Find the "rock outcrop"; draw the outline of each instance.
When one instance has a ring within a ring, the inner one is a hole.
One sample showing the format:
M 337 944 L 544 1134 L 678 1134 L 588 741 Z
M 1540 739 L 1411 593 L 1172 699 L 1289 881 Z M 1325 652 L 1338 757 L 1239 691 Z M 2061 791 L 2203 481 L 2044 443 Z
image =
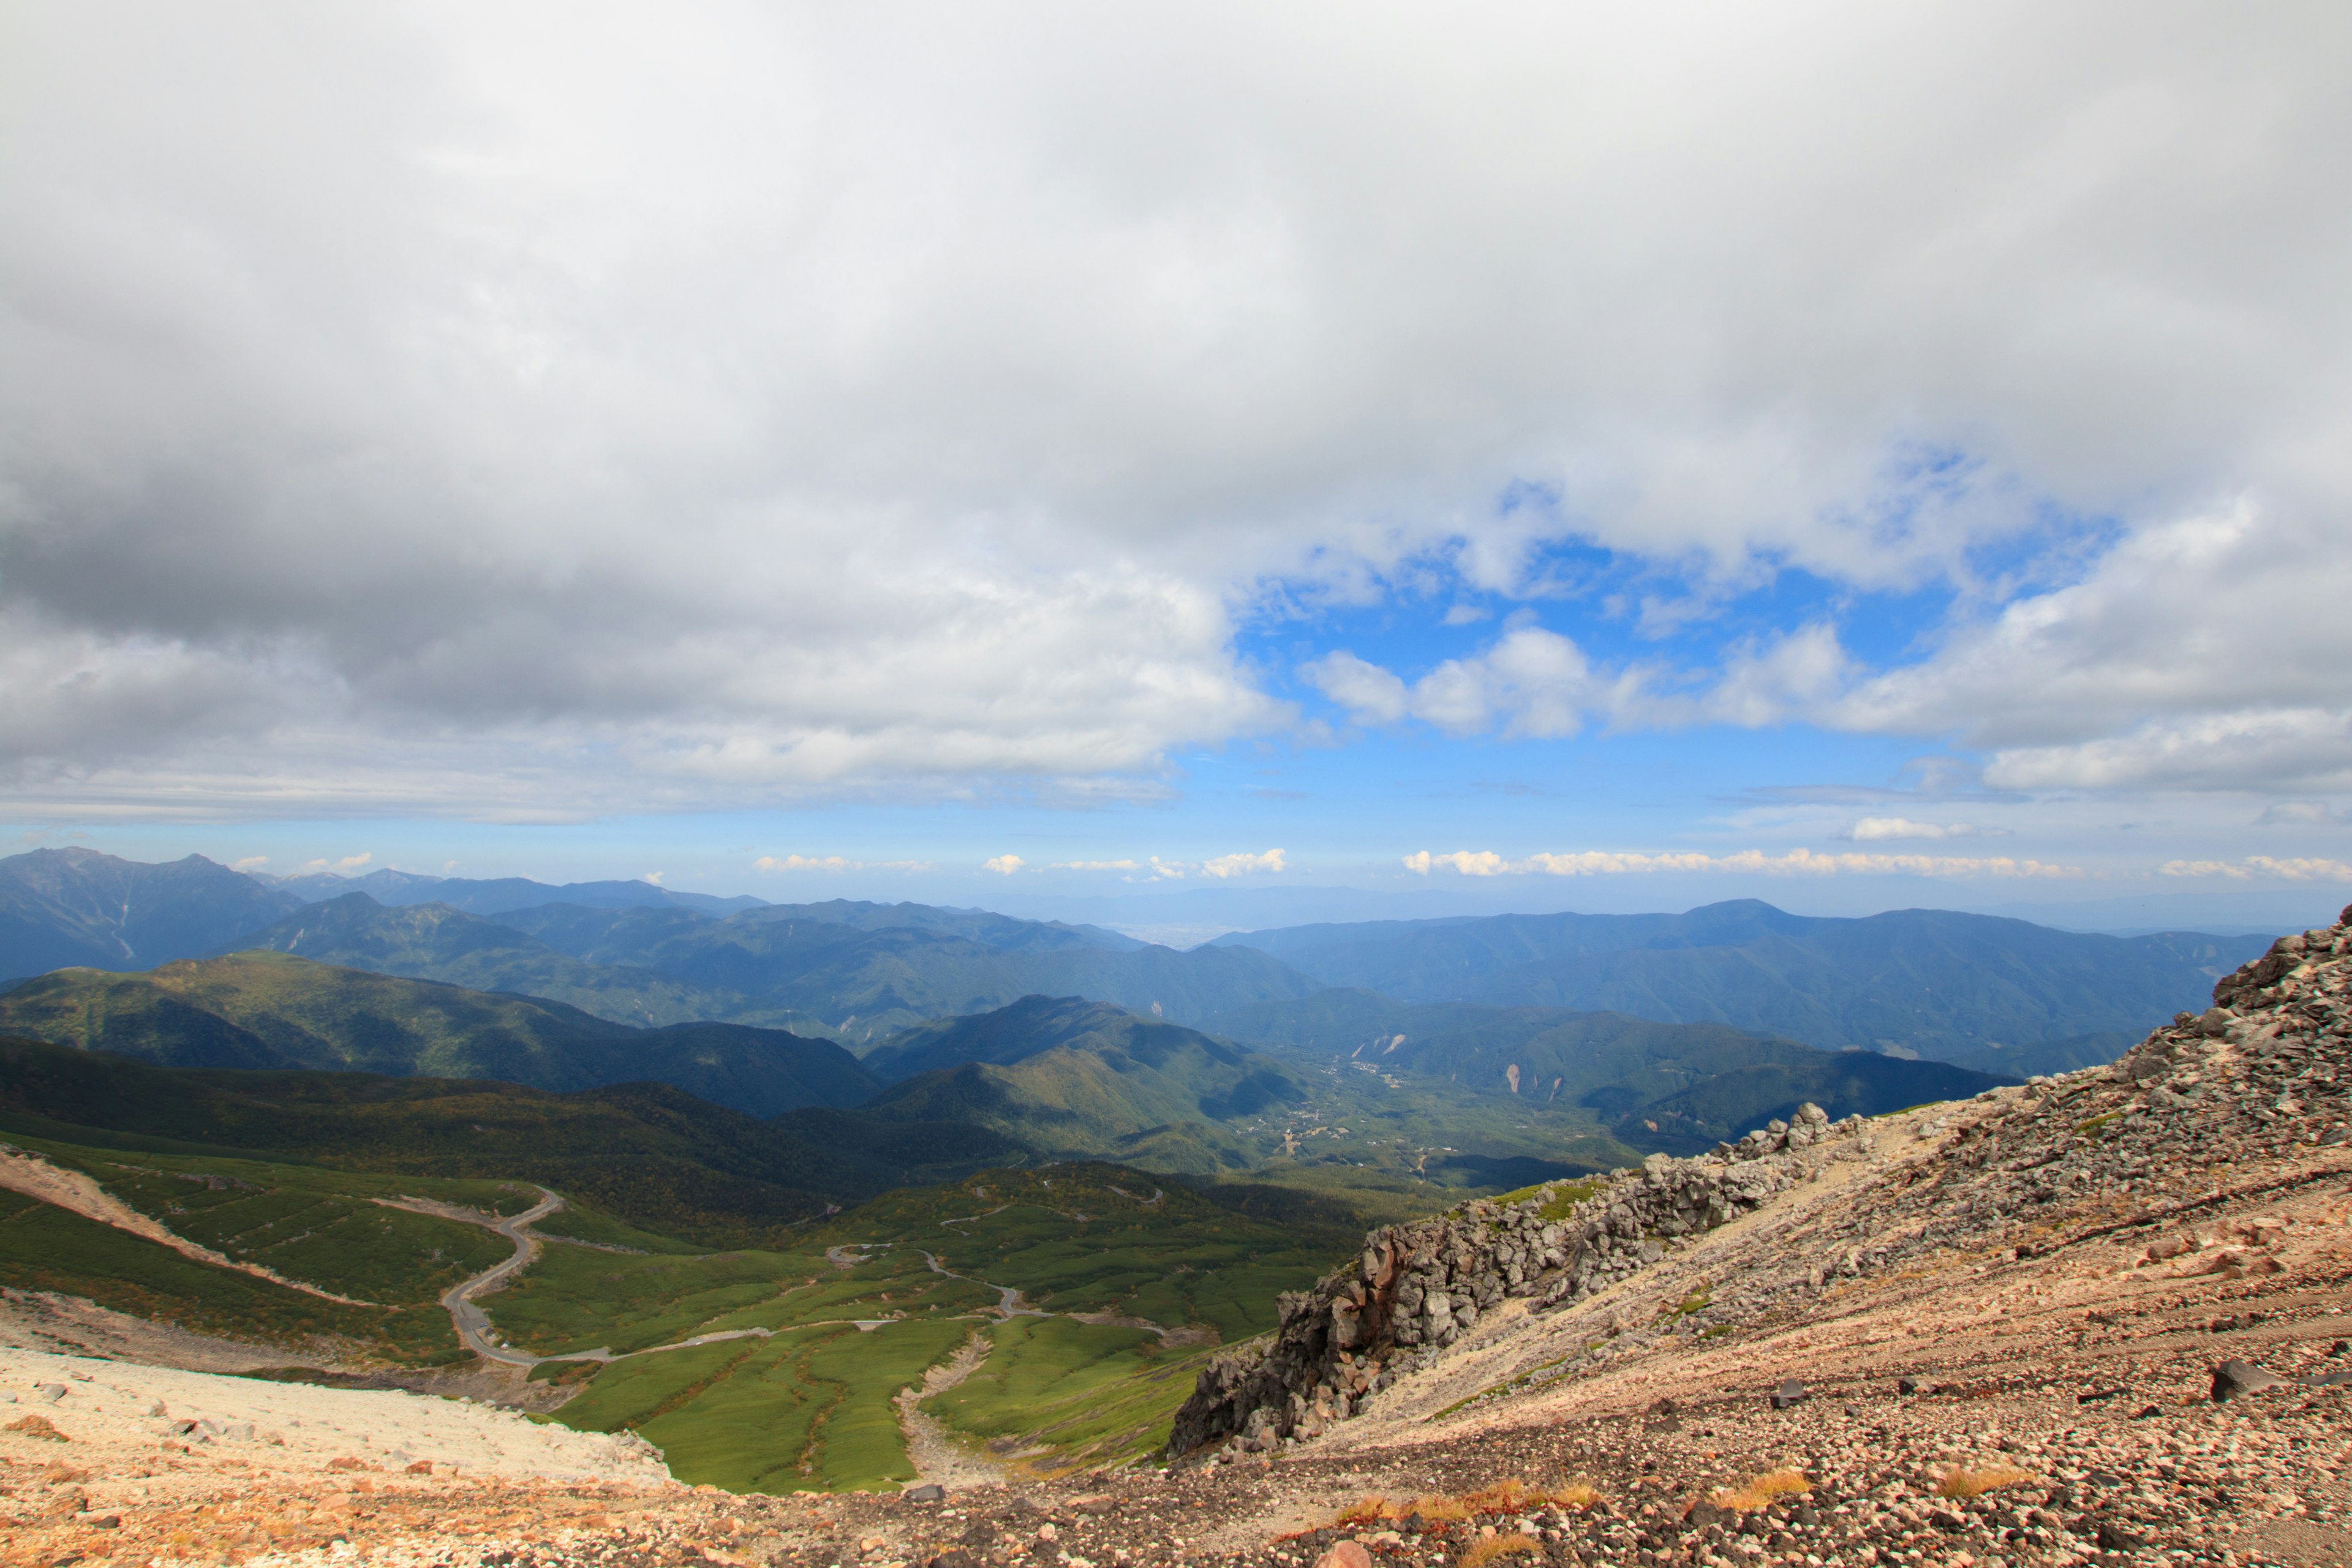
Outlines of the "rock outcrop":
M 1316 1435 L 1359 1411 L 1370 1395 L 1434 1356 L 1506 1298 L 1534 1296 L 1544 1308 L 1578 1300 L 1659 1261 L 1678 1239 L 1719 1226 L 1765 1203 L 1792 1179 L 1788 1155 L 1858 1136 L 1864 1123 L 1859 1117 L 1832 1124 L 1820 1107 L 1807 1103 L 1790 1123 L 1779 1121 L 1696 1160 L 1653 1155 L 1639 1171 L 1541 1187 L 1516 1201 L 1476 1200 L 1435 1219 L 1371 1232 L 1356 1264 L 1328 1276 L 1312 1289 L 1281 1297 L 1276 1333 L 1213 1358 L 1174 1421 L 1168 1452 L 1178 1457 L 1223 1442 L 1257 1452 Z

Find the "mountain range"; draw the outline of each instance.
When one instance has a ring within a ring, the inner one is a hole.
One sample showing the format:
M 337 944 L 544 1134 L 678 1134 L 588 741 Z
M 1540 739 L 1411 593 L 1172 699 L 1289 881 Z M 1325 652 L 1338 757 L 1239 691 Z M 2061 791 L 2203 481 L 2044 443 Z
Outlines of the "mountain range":
M 2200 1008 L 2214 980 L 2263 950 L 2263 939 L 2176 933 L 2126 938 L 2063 931 L 1996 917 L 1912 909 L 1853 920 L 1798 916 L 1757 900 L 1731 900 L 1673 915 L 1521 915 L 1298 927 L 1225 935 L 1214 944 L 1264 951 L 1327 986 L 1363 988 L 1408 1001 L 1616 1012 L 1668 1022 L 1715 1022 L 1830 1048 L 1854 1047 L 1944 1058 L 2104 1033 L 2133 1038 L 2178 1010 Z
M 983 1012 L 1032 994 L 1077 994 L 1185 1022 L 1252 1001 L 1307 995 L 1317 984 L 1255 950 L 1201 949 L 1182 952 L 1088 928 L 1016 921 L 985 912 L 856 903 L 761 907 L 719 919 L 677 907 L 593 908 L 557 903 L 477 917 L 438 902 L 388 910 L 362 892 L 299 910 L 238 942 L 340 965 L 553 997 L 618 1022 L 654 1024 L 704 1018 L 780 1026 L 865 1049 L 901 1028 L 936 1017 Z
M 507 1081 L 557 1094 L 651 1082 L 753 1118 L 801 1117 L 808 1139 L 856 1139 L 912 1123 L 978 1128 L 1023 1158 L 1099 1155 L 1171 1171 L 1235 1169 L 1266 1159 L 1354 1162 L 1545 1158 L 1546 1138 L 1617 1152 L 1703 1148 L 1811 1100 L 1839 1114 L 1880 1112 L 2105 1058 L 2167 1011 L 2191 1005 L 2251 942 L 2181 933 L 2125 939 L 2049 931 L 2021 921 L 1916 910 L 1857 920 L 1813 920 L 1747 900 L 1652 916 L 1512 916 L 1297 927 L 1234 935 L 1181 952 L 1097 927 L 908 903 L 719 900 L 635 882 L 551 884 L 377 874 L 262 881 L 198 858 L 148 867 L 76 848 L 0 859 L 0 970 L 61 959 L 0 994 L 0 1029 L 167 1066 Z

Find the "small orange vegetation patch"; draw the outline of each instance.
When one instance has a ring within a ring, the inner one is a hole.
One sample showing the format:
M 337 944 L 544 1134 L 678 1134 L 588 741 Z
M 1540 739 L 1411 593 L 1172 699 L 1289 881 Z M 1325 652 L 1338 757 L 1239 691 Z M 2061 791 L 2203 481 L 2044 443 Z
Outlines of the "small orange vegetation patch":
M 1997 1464 L 1979 1468 L 1958 1468 L 1947 1472 L 1939 1481 L 1937 1489 L 1938 1496 L 1956 1500 L 1972 1498 L 1995 1489 L 2035 1479 L 2029 1472 L 2007 1464 Z
M 1585 1481 L 1572 1481 L 1553 1489 L 1535 1488 L 1517 1479 L 1507 1479 L 1454 1497 L 1429 1493 L 1406 1501 L 1377 1495 L 1367 1497 L 1339 1513 L 1331 1522 L 1333 1526 L 1392 1523 L 1415 1514 L 1428 1523 L 1460 1522 L 1478 1515 L 1523 1512 L 1534 1507 L 1548 1505 L 1576 1509 L 1590 1508 L 1601 1500 L 1601 1495 Z
M 1807 1493 L 1811 1489 L 1810 1482 L 1801 1472 L 1791 1468 L 1784 1468 L 1758 1476 L 1741 1489 L 1717 1490 L 1710 1499 L 1717 1506 L 1741 1511 L 1749 1511 L 1764 1508 L 1780 1497 Z
M 1544 1552 L 1539 1542 L 1524 1532 L 1482 1538 L 1471 1546 L 1461 1559 L 1461 1568 L 1478 1568 L 1506 1555 L 1520 1553 L 1541 1557 Z

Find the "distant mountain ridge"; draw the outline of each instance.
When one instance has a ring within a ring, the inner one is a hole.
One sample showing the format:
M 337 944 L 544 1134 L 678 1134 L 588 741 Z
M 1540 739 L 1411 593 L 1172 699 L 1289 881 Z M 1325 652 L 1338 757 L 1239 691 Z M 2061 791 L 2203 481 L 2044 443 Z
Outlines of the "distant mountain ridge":
M 2200 1007 L 2213 980 L 2260 951 L 2261 940 L 2181 933 L 2125 939 L 2056 931 L 2018 921 L 1939 910 L 1901 910 L 1853 920 L 1798 916 L 1752 899 L 1705 906 L 1679 915 L 1516 915 L 1294 928 L 1221 936 L 1215 945 L 1257 948 L 1328 985 L 1377 991 L 1406 1000 L 1618 1012 L 1667 1022 L 1716 1022 L 1827 1047 L 1896 1048 L 1940 1058 L 2103 1033 L 2137 1036 L 2179 1009 Z
M 682 907 L 543 905 L 480 917 L 432 902 L 388 910 L 362 892 L 302 907 L 235 945 L 297 953 L 323 963 L 491 990 L 551 997 L 614 1021 L 649 1026 L 704 1018 L 775 1027 L 866 1048 L 899 1029 L 931 1018 L 982 1013 L 1031 994 L 1076 992 L 1182 1022 L 1250 1001 L 1308 994 L 1316 984 L 1261 952 L 1217 949 L 1181 952 L 1089 928 L 1017 921 L 983 911 L 852 903 L 757 907 L 720 920 Z
M 197 855 L 161 865 L 135 862 L 79 847 L 37 850 L 0 859 L 0 979 L 12 979 L 77 964 L 128 972 L 200 954 L 270 924 L 299 905 L 299 899 Z
M 390 908 L 436 902 L 471 913 L 488 914 L 556 901 L 599 908 L 669 907 L 690 909 L 705 914 L 722 915 L 764 905 L 764 900 L 746 895 L 725 897 L 672 890 L 648 881 L 621 879 L 553 885 L 521 878 L 472 879 L 431 876 L 384 868 L 357 877 L 319 872 L 278 878 L 257 873 L 254 879 L 310 902 L 338 899 L 358 891 Z
M 254 952 L 203 961 L 179 961 L 142 975 L 82 969 L 56 971 L 0 996 L 0 1030 L 169 1067 L 331 1070 L 504 1081 L 557 1092 L 653 1080 L 754 1116 L 769 1117 L 806 1106 L 845 1107 L 861 1103 L 881 1087 L 877 1079 L 835 1043 L 739 1025 L 702 1022 L 644 1030 L 602 1019 L 555 1002 L 335 967 L 281 953 Z

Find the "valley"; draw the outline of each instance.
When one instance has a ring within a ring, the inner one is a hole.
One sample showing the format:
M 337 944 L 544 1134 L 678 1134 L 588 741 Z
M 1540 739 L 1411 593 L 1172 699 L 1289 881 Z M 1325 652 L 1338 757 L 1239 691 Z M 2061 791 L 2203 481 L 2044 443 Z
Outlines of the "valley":
M 1921 1207 L 1911 1188 L 1966 1191 L 1942 1137 L 1958 1117 L 2014 1124 L 2050 1097 L 2082 1100 L 2081 1131 L 2108 1125 L 2098 1084 L 2142 1082 L 2141 1068 L 2095 1065 L 2030 1084 L 1918 1050 L 1837 1049 L 1727 1022 L 1324 987 L 1263 954 L 1171 983 L 1184 957 L 1092 930 L 900 906 L 712 910 L 675 902 L 532 906 L 512 887 L 477 899 L 488 913 L 341 895 L 262 929 L 273 946 L 130 970 L 59 969 L 1 993 L 0 1336 L 24 1354 L 138 1353 L 292 1386 L 486 1400 L 596 1444 L 597 1465 L 657 1451 L 667 1482 L 747 1499 L 820 1499 L 807 1516 L 696 1514 L 762 1521 L 764 1562 L 831 1562 L 797 1534 L 930 1478 L 989 1494 L 1056 1496 L 1080 1476 L 1198 1488 L 1274 1461 L 1302 1477 L 1376 1430 L 1393 1445 L 1571 1386 L 1592 1398 L 1647 1356 L 1675 1358 L 1675 1405 L 1710 1399 L 1690 1375 L 1740 1377 L 1742 1346 L 1813 1321 L 1815 1294 L 1995 1236 L 2021 1261 L 2046 1229 L 2016 1230 L 2017 1195 Z M 743 966 L 832 952 L 869 983 L 879 943 L 927 975 L 1018 975 L 1035 953 L 1097 981 L 1143 954 L 1180 1002 L 988 992 L 874 1037 L 844 1030 L 880 993 L 838 994 L 829 1036 L 701 1018 L 627 1023 L 568 1000 L 390 971 L 396 964 L 490 981 L 525 972 L 614 1012 L 745 997 Z M 1215 1526 L 1216 1552 L 1249 1557 L 1251 1533 L 1318 1524 L 1274 1501 Z M 2200 1103 L 2197 1073 L 2144 1107 Z M 1128 1539 L 1134 1561 L 1175 1560 L 1152 1539 Z M 1411 1267 L 1413 1318 L 1385 1303 Z M 1831 1254 L 1791 1274 L 1773 1248 Z M 2096 1052 L 2091 1034 L 2032 1047 Z M 2250 994 L 2259 964 L 2221 980 Z M 650 1493 L 629 1506 L 684 1519 Z

